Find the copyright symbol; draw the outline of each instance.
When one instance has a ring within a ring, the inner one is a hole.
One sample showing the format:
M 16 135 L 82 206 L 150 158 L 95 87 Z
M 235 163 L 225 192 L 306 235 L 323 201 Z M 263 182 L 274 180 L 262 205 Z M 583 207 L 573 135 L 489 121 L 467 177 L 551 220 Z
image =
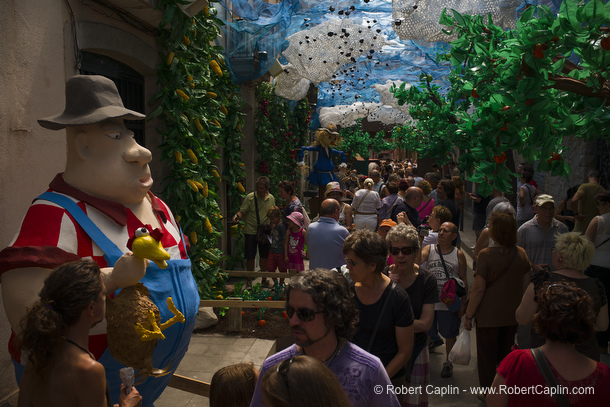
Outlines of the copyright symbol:
M 378 395 L 382 393 L 383 391 L 383 386 L 381 385 L 376 385 L 374 388 L 374 393 Z

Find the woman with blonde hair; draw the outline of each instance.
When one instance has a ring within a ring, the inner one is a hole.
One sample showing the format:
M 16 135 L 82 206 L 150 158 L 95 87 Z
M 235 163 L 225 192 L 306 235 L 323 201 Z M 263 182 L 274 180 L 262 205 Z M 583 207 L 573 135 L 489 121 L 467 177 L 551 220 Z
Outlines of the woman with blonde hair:
M 266 407 L 282 407 L 286 406 L 297 407 L 314 407 L 323 406 L 350 407 L 351 404 L 343 388 L 335 375 L 324 363 L 313 357 L 305 355 L 298 355 L 285 360 L 270 369 L 262 379 L 263 402 Z
M 604 288 L 599 280 L 590 278 L 584 274 L 594 255 L 595 248 L 592 242 L 586 237 L 577 232 L 569 232 L 557 236 L 555 245 L 553 249 L 552 260 L 555 271 L 549 272 L 544 270 L 535 274 L 525 292 L 516 313 L 516 319 L 522 326 L 530 323 L 538 309 L 536 299 L 540 292 L 540 288 L 545 282 L 558 283 L 566 281 L 574 284 L 589 294 L 593 300 L 596 319 L 596 331 L 603 331 L 607 329 L 609 320 L 607 299 Z M 600 361 L 600 352 L 594 336 L 587 341 L 576 345 L 576 350 L 596 361 Z M 534 348 L 544 344 L 544 339 L 532 330 L 530 342 L 530 347 Z
M 354 214 L 354 222 L 355 230 L 367 230 L 375 232 L 378 224 L 378 218 L 377 211 L 381 206 L 381 201 L 378 193 L 373 190 L 374 182 L 371 178 L 367 178 L 364 182 L 364 188 L 357 191 L 352 202 L 352 210 Z

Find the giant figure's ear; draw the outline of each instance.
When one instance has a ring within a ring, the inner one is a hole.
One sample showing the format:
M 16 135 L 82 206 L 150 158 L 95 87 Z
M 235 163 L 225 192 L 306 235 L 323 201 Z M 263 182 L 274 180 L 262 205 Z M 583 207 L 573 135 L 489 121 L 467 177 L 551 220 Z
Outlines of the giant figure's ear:
M 88 132 L 84 131 L 75 131 L 72 136 L 73 140 L 73 144 L 74 152 L 80 159 L 85 160 L 89 157 L 90 153 L 90 149 L 89 142 L 91 135 L 87 133 Z

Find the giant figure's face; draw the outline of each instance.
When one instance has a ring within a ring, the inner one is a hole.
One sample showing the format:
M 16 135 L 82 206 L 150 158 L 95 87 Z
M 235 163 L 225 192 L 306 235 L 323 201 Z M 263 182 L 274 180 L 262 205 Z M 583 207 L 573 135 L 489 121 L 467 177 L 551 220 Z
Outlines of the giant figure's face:
M 94 196 L 129 205 L 138 204 L 145 198 L 153 183 L 149 166 L 152 156 L 149 150 L 141 146 L 135 141 L 133 132 L 125 127 L 123 120 L 119 118 L 88 126 L 83 126 L 83 132 L 78 134 L 78 149 L 80 153 L 78 181 L 77 187 Z

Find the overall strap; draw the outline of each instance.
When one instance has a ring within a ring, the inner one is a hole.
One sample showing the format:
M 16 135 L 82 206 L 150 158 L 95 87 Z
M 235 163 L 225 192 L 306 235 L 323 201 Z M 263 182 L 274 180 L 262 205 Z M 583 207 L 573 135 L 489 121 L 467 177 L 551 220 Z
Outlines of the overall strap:
M 88 235 L 100 248 L 104 252 L 104 256 L 109 267 L 113 267 L 114 263 L 124 254 L 93 222 L 81 208 L 71 199 L 64 195 L 48 191 L 35 198 L 55 203 L 65 209 L 83 229 Z

